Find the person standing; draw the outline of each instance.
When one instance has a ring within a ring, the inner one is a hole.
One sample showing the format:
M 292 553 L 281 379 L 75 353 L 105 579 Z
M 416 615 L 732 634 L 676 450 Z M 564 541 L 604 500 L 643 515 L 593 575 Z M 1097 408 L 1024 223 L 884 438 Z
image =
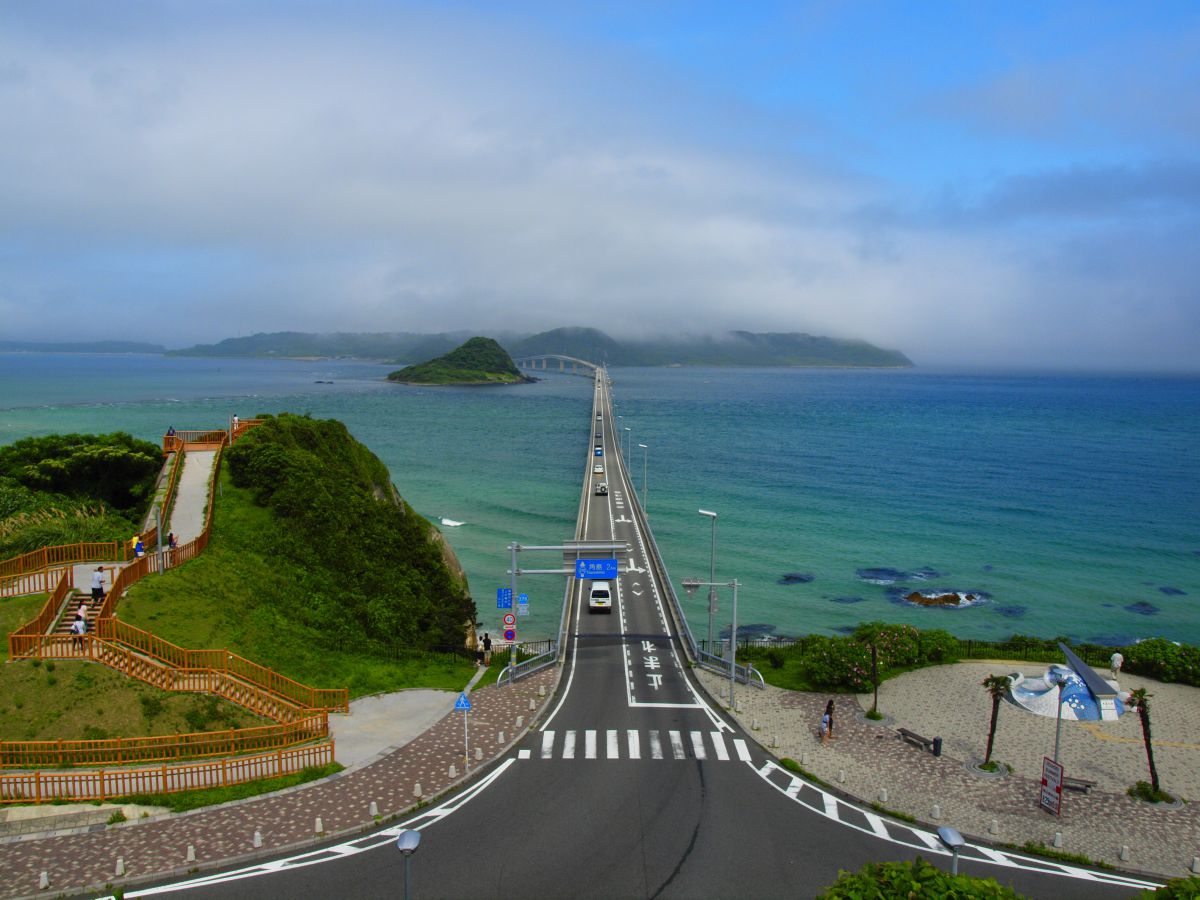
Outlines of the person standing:
M 103 566 L 98 566 L 92 574 L 91 585 L 91 597 L 93 606 L 98 606 L 104 601 L 104 585 Z
M 86 620 L 81 614 L 77 613 L 71 628 L 73 646 L 81 652 L 84 648 L 84 640 L 83 636 L 87 629 Z
M 144 545 L 140 535 L 135 542 L 134 551 L 136 557 L 141 559 L 144 555 Z
M 492 649 L 492 642 L 489 633 L 485 633 L 482 641 L 484 654 L 484 666 L 490 666 Z
M 830 740 L 837 739 L 834 730 L 834 700 L 831 698 L 827 703 L 822 722 L 827 724 L 827 735 Z

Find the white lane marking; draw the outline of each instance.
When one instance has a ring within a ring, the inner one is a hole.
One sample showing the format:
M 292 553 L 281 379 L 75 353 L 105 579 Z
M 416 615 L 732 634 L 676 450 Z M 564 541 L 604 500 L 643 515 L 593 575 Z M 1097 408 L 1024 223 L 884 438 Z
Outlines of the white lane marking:
M 679 703 L 657 702 L 638 702 L 629 703 L 630 708 L 661 708 L 684 709 L 697 709 L 702 707 L 697 703 Z
M 640 759 L 640 739 L 638 730 L 631 729 L 627 731 L 628 757 L 631 759 Z
M 606 734 L 606 759 L 619 759 L 618 733 L 617 730 L 608 730 Z
M 797 797 L 804 783 L 799 779 L 793 777 L 788 787 L 786 788 L 785 793 L 789 798 L 794 799 Z
M 751 757 L 745 741 L 744 739 L 735 739 L 734 744 L 739 760 L 747 763 L 751 762 Z
M 596 730 L 585 730 L 585 759 L 597 759 L 597 734 Z
M 563 754 L 562 759 L 573 759 L 575 755 L 576 733 L 574 730 L 569 730 L 564 733 Z
M 874 833 L 879 836 L 884 838 L 888 838 L 889 834 L 883 821 L 878 815 L 862 810 L 862 812 L 871 828 Z
M 678 760 L 686 758 L 686 753 L 684 749 L 681 732 L 674 730 L 668 732 L 674 758 Z
M 367 838 L 359 837 L 334 847 L 319 849 L 234 870 L 212 874 L 185 881 L 124 893 L 125 898 L 146 897 L 237 881 L 297 868 L 301 868 L 330 861 L 331 852 L 339 858 L 373 850 L 393 843 L 401 831 L 410 829 L 419 831 L 451 815 L 497 780 L 516 761 L 510 758 L 479 782 L 437 808 L 423 811 L 411 819 L 375 833 Z
M 1067 864 L 1022 856 L 1018 854 L 968 844 L 964 849 L 979 853 L 979 857 L 967 856 L 971 861 L 993 864 L 1006 868 L 1069 877 L 1075 879 L 1142 890 L 1158 888 L 1160 884 L 1120 874 L 1086 870 Z M 842 820 L 836 815 L 837 807 L 835 802 L 833 820 L 844 826 L 864 834 L 870 834 L 895 845 L 919 851 L 950 855 L 941 845 L 936 835 L 921 831 L 911 826 L 893 822 L 892 829 L 879 834 L 869 812 L 860 810 L 871 824 L 870 828 Z M 749 768 L 770 786 L 784 795 L 787 791 L 773 780 L 773 773 L 778 772 L 791 780 L 793 776 L 773 762 L 769 761 L 757 769 L 752 763 Z M 820 810 L 798 796 L 794 801 L 819 814 L 824 814 L 824 802 Z M 897 835 L 909 833 L 920 840 L 920 844 Z M 824 790 L 806 782 L 808 789 L 824 795 Z
M 701 760 L 705 760 L 707 756 L 701 731 L 691 731 L 690 736 L 696 759 Z
M 827 817 L 834 819 L 838 818 L 838 800 L 828 793 L 822 792 L 822 798 L 824 806 L 824 810 Z
M 945 851 L 939 839 L 935 834 L 922 831 L 914 831 L 915 836 L 925 843 L 929 849 Z
M 519 749 L 518 758 L 523 760 L 531 758 L 531 749 L 525 748 L 520 750 Z
M 723 761 L 729 760 L 729 754 L 722 734 L 718 731 L 710 732 L 710 737 L 713 743 L 716 755 L 718 760 Z
M 555 732 L 551 730 L 543 732 L 541 752 L 541 759 L 547 759 L 552 758 L 554 740 L 555 736 Z
M 649 738 L 651 758 L 657 760 L 663 759 L 663 752 L 658 730 L 651 730 L 649 733 Z

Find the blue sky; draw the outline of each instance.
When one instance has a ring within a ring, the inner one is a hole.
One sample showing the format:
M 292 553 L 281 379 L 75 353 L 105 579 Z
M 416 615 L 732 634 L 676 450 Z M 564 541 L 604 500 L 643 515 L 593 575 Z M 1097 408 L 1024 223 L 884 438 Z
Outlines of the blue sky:
M 134 338 L 180 346 L 263 330 L 529 330 L 588 323 L 619 336 L 742 329 L 849 335 L 904 350 L 919 363 L 1197 370 L 1200 356 L 1200 8 L 1192 3 L 893 3 L 727 4 L 66 3 L 6 4 L 0 20 L 0 122 L 0 336 L 19 339 Z

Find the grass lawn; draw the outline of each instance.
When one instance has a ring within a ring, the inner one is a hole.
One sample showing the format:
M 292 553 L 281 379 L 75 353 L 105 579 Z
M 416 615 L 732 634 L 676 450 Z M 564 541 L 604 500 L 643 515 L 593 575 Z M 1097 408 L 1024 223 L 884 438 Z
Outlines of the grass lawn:
M 164 794 L 136 795 L 113 799 L 107 802 L 145 806 L 165 807 L 174 812 L 183 812 L 203 807 L 265 794 L 323 778 L 343 770 L 344 766 L 335 762 L 325 766 L 308 767 L 297 774 L 253 781 L 229 787 Z
M 42 594 L 5 598 L 0 598 L 0 632 L 6 639 L 8 634 L 35 617 L 46 603 L 47 595 Z
M 216 503 L 213 534 L 207 550 L 197 558 L 162 575 L 147 577 L 133 587 L 117 608 L 118 617 L 181 646 L 198 649 L 226 648 L 295 680 L 319 688 L 349 687 L 351 697 L 418 687 L 460 691 L 474 673 L 473 662 L 455 657 L 415 653 L 409 658 L 395 660 L 354 652 L 352 647 L 332 649 L 322 635 L 303 623 L 305 598 L 309 590 L 306 572 L 262 550 L 263 538 L 279 526 L 270 512 L 253 504 L 249 492 L 236 488 L 224 472 Z
M 164 691 L 130 678 L 96 663 L 72 660 L 47 661 L 21 660 L 0 665 L 0 736 L 7 740 L 27 741 L 61 739 L 70 740 L 157 735 L 245 727 L 271 723 L 217 697 Z

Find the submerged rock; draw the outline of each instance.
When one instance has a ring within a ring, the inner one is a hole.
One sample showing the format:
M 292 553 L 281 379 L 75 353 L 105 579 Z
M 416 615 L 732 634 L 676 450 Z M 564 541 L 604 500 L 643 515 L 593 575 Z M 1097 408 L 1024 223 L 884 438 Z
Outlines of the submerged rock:
M 1018 618 L 1022 617 L 1026 614 L 1027 610 L 1025 606 L 1014 604 L 1004 605 L 996 606 L 994 611 L 1007 618 Z
M 1159 608 L 1145 601 L 1140 601 L 1123 607 L 1127 611 L 1141 615 L 1150 616 L 1159 613 Z
M 831 603 L 832 602 L 843 604 L 853 604 L 863 602 L 865 602 L 865 598 L 856 596 L 843 596 L 841 597 L 837 597 L 829 598 Z
M 1187 596 L 1186 592 L 1178 588 L 1169 586 L 1161 586 L 1157 589 L 1162 593 L 1171 596 Z
M 778 579 L 777 583 L 783 585 L 811 583 L 816 578 L 813 574 L 797 572 L 786 573 Z

